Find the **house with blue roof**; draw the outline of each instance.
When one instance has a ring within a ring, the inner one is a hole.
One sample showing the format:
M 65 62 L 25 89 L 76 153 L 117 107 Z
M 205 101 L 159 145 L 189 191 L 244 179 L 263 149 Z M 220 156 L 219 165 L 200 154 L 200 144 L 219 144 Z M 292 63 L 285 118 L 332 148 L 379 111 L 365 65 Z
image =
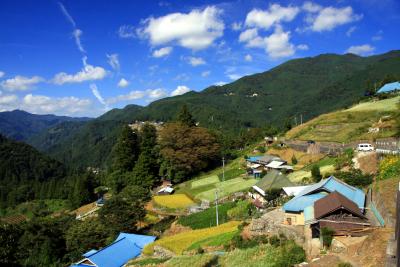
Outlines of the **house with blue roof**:
M 71 265 L 71 267 L 120 267 L 126 264 L 130 260 L 139 256 L 146 245 L 153 242 L 157 238 L 154 236 L 150 236 L 133 234 L 125 233 L 120 233 L 114 242 L 107 246 L 99 250 L 93 249 L 83 254 L 83 259 L 75 264 Z
M 283 209 L 285 213 L 285 223 L 291 225 L 304 225 L 307 220 L 306 215 L 308 214 L 312 214 L 312 208 L 317 200 L 321 199 L 331 193 L 336 191 L 350 200 L 354 202 L 361 211 L 364 211 L 365 205 L 365 195 L 362 190 L 349 185 L 338 179 L 332 176 L 315 184 L 307 186 L 292 199 L 283 205 Z
M 377 92 L 377 94 L 385 93 L 389 93 L 400 90 L 400 82 L 391 82 L 393 83 L 388 83 L 381 87 Z

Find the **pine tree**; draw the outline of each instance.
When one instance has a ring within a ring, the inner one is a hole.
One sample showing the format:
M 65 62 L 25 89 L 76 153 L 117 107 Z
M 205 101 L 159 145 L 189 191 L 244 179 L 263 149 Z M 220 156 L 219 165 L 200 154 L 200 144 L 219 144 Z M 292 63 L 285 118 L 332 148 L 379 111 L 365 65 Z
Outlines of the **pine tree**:
M 190 127 L 192 127 L 196 125 L 196 123 L 192 115 L 189 111 L 186 105 L 183 105 L 180 111 L 177 116 L 177 122 L 179 122 Z
M 115 171 L 119 170 L 124 172 L 128 172 L 132 170 L 138 157 L 139 153 L 139 145 L 138 138 L 137 134 L 133 131 L 127 126 L 124 126 L 121 133 L 119 138 L 115 146 L 113 151 L 114 155 L 113 164 L 113 170 Z

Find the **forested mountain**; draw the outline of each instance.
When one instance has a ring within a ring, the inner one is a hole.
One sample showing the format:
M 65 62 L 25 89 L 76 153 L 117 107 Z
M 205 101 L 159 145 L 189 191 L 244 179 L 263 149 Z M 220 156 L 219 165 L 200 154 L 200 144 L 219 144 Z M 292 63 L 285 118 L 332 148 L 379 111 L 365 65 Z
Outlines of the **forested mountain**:
M 0 135 L 0 208 L 6 206 L 14 205 L 31 199 L 57 197 L 51 193 L 56 191 L 56 185 L 57 181 L 64 178 L 66 174 L 66 170 L 61 163 L 42 154 L 32 147 L 26 144 L 8 139 Z
M 25 141 L 32 136 L 35 135 L 60 123 L 70 121 L 87 121 L 91 118 L 76 118 L 64 116 L 48 115 L 39 115 L 33 114 L 20 110 L 13 110 L 15 111 L 0 112 L 0 134 L 18 141 Z
M 104 166 L 118 133 L 117 126 L 137 120 L 145 121 L 150 120 L 168 121 L 174 118 L 181 107 L 186 104 L 196 120 L 202 126 L 218 130 L 227 133 L 237 133 L 246 128 L 273 125 L 281 126 L 288 122 L 293 122 L 295 115 L 299 121 L 301 115 L 304 121 L 321 114 L 345 107 L 359 100 L 369 88 L 389 75 L 400 75 L 400 51 L 392 51 L 385 54 L 367 57 L 362 57 L 351 54 L 340 55 L 332 54 L 325 54 L 314 57 L 291 60 L 265 72 L 244 77 L 232 83 L 221 86 L 212 86 L 200 92 L 190 92 L 180 96 L 167 98 L 156 101 L 145 107 L 130 105 L 122 109 L 115 109 L 94 120 L 72 130 L 70 123 L 58 128 L 56 141 L 54 137 L 54 128 L 37 139 L 31 140 L 31 144 L 64 162 L 77 166 Z M 47 140 L 55 140 L 49 147 Z

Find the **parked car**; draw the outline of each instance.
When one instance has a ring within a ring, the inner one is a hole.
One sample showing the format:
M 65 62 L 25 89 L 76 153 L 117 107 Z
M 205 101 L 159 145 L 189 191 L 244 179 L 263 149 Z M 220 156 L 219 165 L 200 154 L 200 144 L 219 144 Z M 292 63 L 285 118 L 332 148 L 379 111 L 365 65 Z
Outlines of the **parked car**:
M 374 147 L 370 144 L 366 143 L 361 143 L 363 144 L 358 144 L 357 150 L 360 151 L 374 151 Z

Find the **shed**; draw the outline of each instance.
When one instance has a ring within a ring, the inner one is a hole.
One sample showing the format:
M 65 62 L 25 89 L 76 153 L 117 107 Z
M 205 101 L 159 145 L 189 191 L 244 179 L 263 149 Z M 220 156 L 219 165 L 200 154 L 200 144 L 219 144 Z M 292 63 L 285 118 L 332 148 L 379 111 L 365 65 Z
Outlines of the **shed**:
M 253 186 L 253 189 L 263 196 L 266 196 L 266 194 L 269 190 L 276 189 L 281 189 L 284 187 L 291 186 L 294 184 L 287 178 L 288 177 L 279 171 L 275 170 L 270 170 L 264 177 Z

